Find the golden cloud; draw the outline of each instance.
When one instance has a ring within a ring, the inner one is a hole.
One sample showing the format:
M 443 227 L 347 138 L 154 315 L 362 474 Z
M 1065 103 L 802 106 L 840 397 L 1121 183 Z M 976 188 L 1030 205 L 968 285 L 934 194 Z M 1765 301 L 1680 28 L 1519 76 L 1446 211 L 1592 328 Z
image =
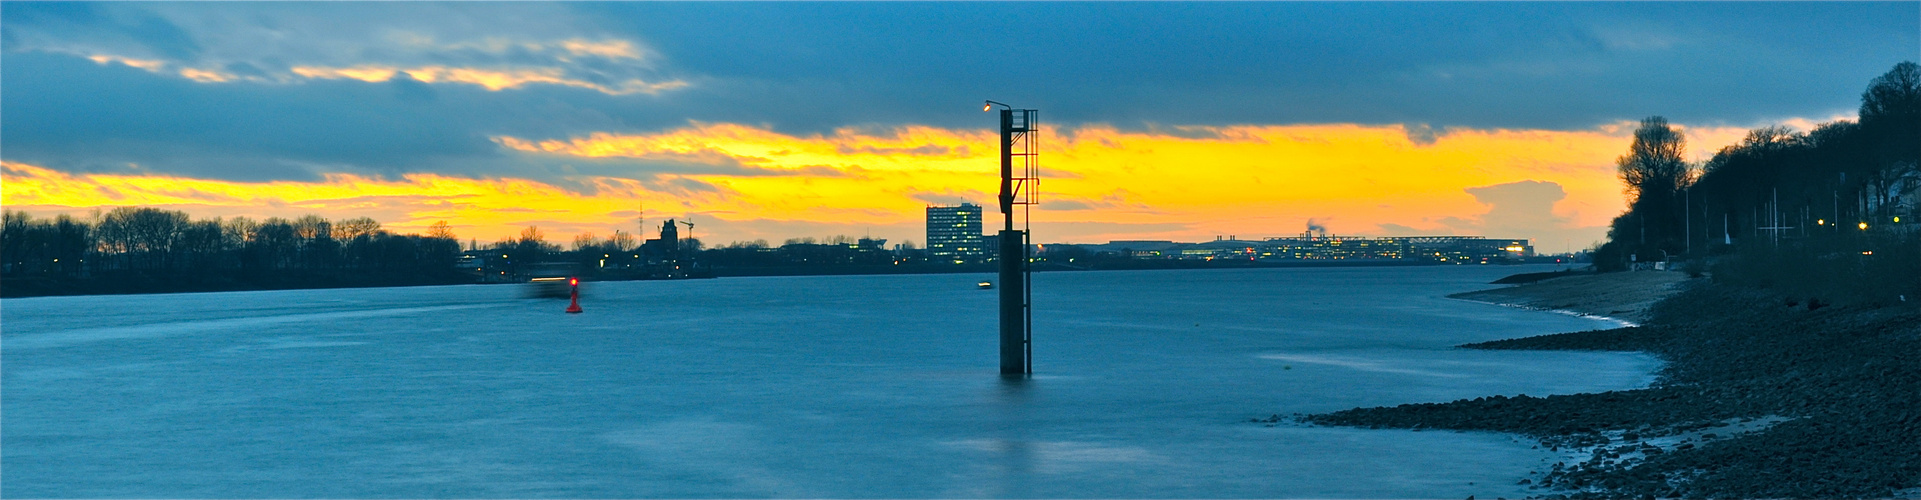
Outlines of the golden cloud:
M 613 83 L 591 81 L 572 75 L 570 68 L 582 59 L 600 59 L 626 68 L 643 70 L 651 67 L 652 54 L 642 46 L 628 40 L 575 38 L 553 41 L 534 41 L 494 38 L 455 43 L 441 43 L 420 34 L 400 33 L 391 37 L 393 42 L 427 52 L 470 51 L 499 55 L 515 52 L 539 54 L 548 60 L 529 64 L 512 64 L 461 66 L 376 63 L 337 66 L 310 64 L 291 67 L 290 74 L 267 76 L 242 76 L 218 69 L 219 64 L 199 63 L 202 67 L 191 67 L 189 62 L 134 58 L 110 54 L 79 53 L 98 64 L 117 63 L 159 74 L 169 74 L 204 83 L 243 81 L 263 83 L 286 83 L 301 79 L 349 79 L 370 82 L 386 82 L 402 74 L 425 83 L 449 83 L 477 85 L 492 91 L 520 88 L 532 84 L 547 84 L 589 89 L 613 95 L 651 94 L 683 88 L 691 84 L 681 80 L 652 81 L 640 78 L 626 78 Z
M 517 88 L 530 84 L 551 84 L 591 89 L 610 94 L 620 95 L 638 93 L 650 94 L 686 87 L 687 83 L 683 81 L 649 82 L 638 79 L 630 79 L 613 86 L 567 78 L 564 69 L 552 67 L 534 67 L 490 69 L 437 66 L 423 66 L 408 68 L 373 65 L 348 67 L 298 66 L 291 69 L 294 74 L 304 77 L 319 79 L 351 79 L 369 82 L 385 82 L 403 73 L 413 79 L 428 83 L 458 83 L 478 85 L 492 91 Z

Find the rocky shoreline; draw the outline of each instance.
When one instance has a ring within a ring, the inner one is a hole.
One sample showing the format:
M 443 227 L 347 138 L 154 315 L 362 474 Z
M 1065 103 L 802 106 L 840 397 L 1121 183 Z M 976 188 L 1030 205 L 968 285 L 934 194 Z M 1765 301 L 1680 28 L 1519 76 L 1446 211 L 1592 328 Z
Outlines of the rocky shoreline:
M 1638 324 L 1646 321 L 1649 310 L 1654 304 L 1676 292 L 1689 279 L 1684 273 L 1661 271 L 1612 273 L 1570 273 L 1561 275 L 1537 273 L 1512 276 L 1498 280 L 1493 284 L 1522 283 L 1518 286 L 1454 294 L 1452 298 L 1534 309 L 1566 311 L 1579 314 L 1612 318 Z
M 1618 289 L 1664 285 L 1643 309 L 1627 309 L 1642 326 L 1511 339 L 1460 346 L 1475 349 L 1641 351 L 1667 361 L 1656 384 L 1645 389 L 1540 397 L 1489 397 L 1443 403 L 1357 409 L 1298 417 L 1306 423 L 1377 428 L 1445 429 L 1509 432 L 1532 436 L 1542 448 L 1569 453 L 1571 458 L 1525 482 L 1548 497 L 1831 498 L 1921 497 L 1921 309 L 1913 307 L 1834 306 L 1747 289 L 1648 273 L 1616 273 L 1556 278 L 1517 287 L 1465 294 L 1462 298 L 1495 298 L 1514 305 L 1549 304 L 1584 313 L 1622 312 L 1620 300 L 1637 300 L 1646 295 Z M 1583 295 L 1565 279 L 1601 287 L 1603 292 Z M 1530 286 L 1547 293 L 1529 296 Z

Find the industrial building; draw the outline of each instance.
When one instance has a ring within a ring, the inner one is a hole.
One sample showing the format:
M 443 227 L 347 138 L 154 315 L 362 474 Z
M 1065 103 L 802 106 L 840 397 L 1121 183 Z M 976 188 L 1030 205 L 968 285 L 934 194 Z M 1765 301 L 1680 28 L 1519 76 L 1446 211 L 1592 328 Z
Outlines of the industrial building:
M 1212 260 L 1228 259 L 1254 261 L 1427 261 L 1457 264 L 1515 262 L 1534 256 L 1534 250 L 1527 239 L 1493 239 L 1471 236 L 1361 237 L 1307 233 L 1298 236 L 1271 238 L 1259 241 L 1226 239 L 1197 243 L 1181 243 L 1170 241 L 1117 241 L 1096 245 L 1049 245 L 1050 248 L 1075 247 L 1094 254 L 1109 253 L 1135 259 Z

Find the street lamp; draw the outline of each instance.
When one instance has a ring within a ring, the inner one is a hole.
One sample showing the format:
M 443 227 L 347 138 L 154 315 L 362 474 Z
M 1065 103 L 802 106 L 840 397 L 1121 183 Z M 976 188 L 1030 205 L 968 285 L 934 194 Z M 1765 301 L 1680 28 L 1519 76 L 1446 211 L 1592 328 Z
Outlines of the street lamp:
M 990 111 L 993 106 L 997 105 L 1002 107 L 1005 109 L 1011 109 L 1011 105 L 990 100 L 985 100 L 983 108 L 983 112 Z
M 1869 226 L 1867 222 L 1859 222 L 1858 225 L 1859 229 L 1864 231 L 1868 229 Z

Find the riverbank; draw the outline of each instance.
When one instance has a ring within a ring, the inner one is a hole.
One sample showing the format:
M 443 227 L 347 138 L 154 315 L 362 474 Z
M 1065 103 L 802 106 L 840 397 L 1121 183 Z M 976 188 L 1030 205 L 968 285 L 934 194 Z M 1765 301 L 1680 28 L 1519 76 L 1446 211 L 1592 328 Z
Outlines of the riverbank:
M 1667 361 L 1656 384 L 1646 389 L 1542 397 L 1496 396 L 1444 403 L 1356 409 L 1301 417 L 1309 423 L 1377 428 L 1421 428 L 1510 432 L 1536 437 L 1542 448 L 1567 453 L 1569 458 L 1527 481 L 1543 495 L 1586 497 L 1880 498 L 1921 496 L 1921 431 L 1921 311 L 1914 307 L 1823 306 L 1755 289 L 1680 280 L 1664 281 L 1653 273 L 1616 273 L 1582 277 L 1557 278 L 1530 285 L 1461 295 L 1503 303 L 1583 312 L 1626 314 L 1643 319 L 1643 326 L 1512 339 L 1461 346 L 1474 349 L 1642 351 Z M 1649 293 L 1658 297 L 1647 308 L 1633 309 Z M 1656 287 L 1672 287 L 1667 298 Z
M 1534 309 L 1566 311 L 1581 314 L 1614 318 L 1635 323 L 1645 323 L 1650 308 L 1657 302 L 1675 293 L 1689 279 L 1685 273 L 1664 271 L 1645 271 L 1595 274 L 1574 274 L 1530 282 L 1516 286 L 1448 295 L 1452 298 Z

